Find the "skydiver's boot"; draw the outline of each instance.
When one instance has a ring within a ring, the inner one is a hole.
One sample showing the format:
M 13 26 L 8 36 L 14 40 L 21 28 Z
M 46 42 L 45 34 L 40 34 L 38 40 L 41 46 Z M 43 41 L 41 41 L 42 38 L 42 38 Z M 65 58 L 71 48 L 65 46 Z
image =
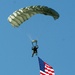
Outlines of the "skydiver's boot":
M 32 56 L 33 58 L 33 53 Z

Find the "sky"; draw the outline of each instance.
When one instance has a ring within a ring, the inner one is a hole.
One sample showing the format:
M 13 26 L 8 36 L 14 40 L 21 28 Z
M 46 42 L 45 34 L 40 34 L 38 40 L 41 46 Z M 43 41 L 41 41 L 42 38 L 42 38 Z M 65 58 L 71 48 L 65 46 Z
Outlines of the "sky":
M 31 39 L 37 39 L 38 41 L 39 48 L 38 51 L 38 56 L 47 63 L 53 67 L 55 71 L 55 75 L 75 75 L 75 7 L 75 0 L 0 0 L 0 36 L 0 75 L 40 75 L 39 70 L 39 65 L 37 56 L 31 57 L 32 53 L 31 46 L 32 48 Z M 12 27 L 12 26 L 8 21 L 7 19 L 9 15 L 13 13 L 15 11 L 19 9 L 25 7 L 30 6 L 33 5 L 42 5 L 47 6 L 57 11 L 60 15 L 59 19 L 55 20 L 51 16 L 39 15 L 41 14 L 35 15 L 21 25 L 20 27 L 16 28 Z

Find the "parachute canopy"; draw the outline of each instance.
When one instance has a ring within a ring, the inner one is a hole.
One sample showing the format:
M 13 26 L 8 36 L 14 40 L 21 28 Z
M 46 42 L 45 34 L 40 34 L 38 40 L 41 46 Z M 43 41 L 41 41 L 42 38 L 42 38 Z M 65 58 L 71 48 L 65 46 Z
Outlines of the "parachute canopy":
M 43 6 L 37 5 L 39 6 L 31 6 L 23 8 L 20 9 L 14 12 L 13 13 L 13 14 L 8 17 L 8 21 L 12 24 L 12 26 L 16 27 L 20 26 L 20 25 L 31 17 L 36 14 L 42 14 L 46 15 L 51 16 L 55 19 L 58 19 L 59 17 L 59 15 L 54 9 L 50 8 L 46 7 L 48 6 Z

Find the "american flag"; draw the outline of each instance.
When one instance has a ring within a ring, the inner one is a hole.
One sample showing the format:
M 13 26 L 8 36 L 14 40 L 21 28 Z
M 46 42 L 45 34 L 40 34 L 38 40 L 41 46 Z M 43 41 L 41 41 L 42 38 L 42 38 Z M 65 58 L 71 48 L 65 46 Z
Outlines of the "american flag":
M 52 67 L 45 62 L 40 58 L 38 57 L 39 64 L 40 68 L 40 75 L 55 75 L 54 70 Z

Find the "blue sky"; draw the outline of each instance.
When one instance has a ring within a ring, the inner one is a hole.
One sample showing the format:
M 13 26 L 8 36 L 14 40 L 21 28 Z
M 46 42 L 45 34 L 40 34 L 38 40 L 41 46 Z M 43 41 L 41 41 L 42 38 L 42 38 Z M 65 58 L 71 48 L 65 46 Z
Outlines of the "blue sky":
M 38 56 L 48 63 L 49 64 L 54 68 L 55 72 L 56 75 L 75 75 L 75 8 L 74 10 L 75 5 L 75 1 L 73 0 L 67 0 L 69 1 L 63 0 L 27 0 L 0 0 L 0 36 L 0 75 L 39 75 L 39 66 L 37 56 L 34 56 L 32 59 L 31 54 L 32 54 L 31 47 L 32 47 L 30 38 L 39 40 L 38 41 L 39 48 L 38 51 Z M 31 6 L 32 5 L 44 5 L 54 9 L 60 14 L 60 18 L 58 20 L 54 20 L 52 17 L 48 16 L 40 15 L 36 15 L 32 17 L 21 25 L 19 28 L 13 28 L 10 23 L 9 23 L 7 19 L 9 15 L 13 13 L 14 11 L 27 6 Z

